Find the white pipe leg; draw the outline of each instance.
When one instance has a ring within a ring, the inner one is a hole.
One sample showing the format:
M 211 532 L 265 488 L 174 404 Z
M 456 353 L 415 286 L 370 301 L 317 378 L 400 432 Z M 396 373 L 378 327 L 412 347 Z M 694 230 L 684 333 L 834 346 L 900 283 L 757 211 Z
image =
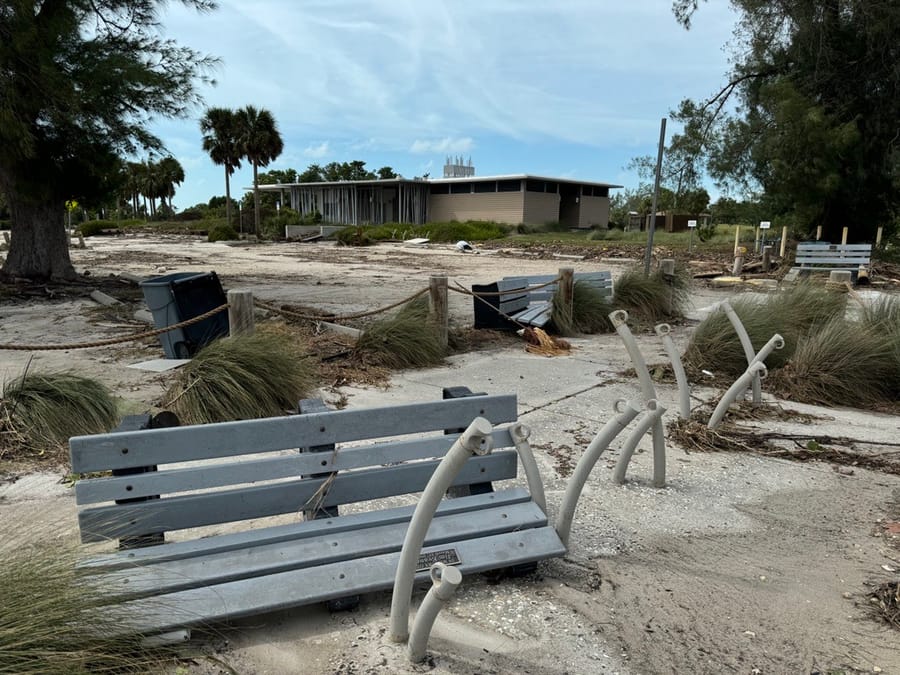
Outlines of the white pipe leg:
M 557 519 L 556 530 L 562 542 L 568 548 L 570 534 L 576 506 L 588 478 L 594 466 L 613 439 L 626 428 L 629 423 L 639 414 L 643 407 L 640 401 L 632 401 L 618 400 L 614 407 L 614 411 L 618 414 L 607 422 L 591 442 L 579 460 L 572 474 L 567 483 L 565 492 Z
M 690 401 L 690 387 L 684 367 L 678 350 L 671 336 L 671 325 L 663 323 L 656 326 L 655 331 L 661 338 L 672 365 L 678 387 L 679 395 L 679 414 L 684 419 L 689 419 L 691 414 Z
M 517 422 L 510 427 L 509 431 L 514 443 L 525 474 L 529 490 L 533 501 L 546 513 L 546 500 L 543 485 L 538 467 L 528 440 L 530 433 L 530 429 L 522 423 Z
M 727 300 L 725 300 L 720 305 L 734 328 L 744 351 L 748 366 L 752 364 L 756 354 L 749 336 L 742 322 Z M 753 403 L 757 404 L 761 403 L 761 383 L 759 377 L 754 377 L 752 381 L 753 395 Z
M 409 607 L 414 583 L 416 566 L 427 531 L 442 497 L 469 458 L 474 455 L 488 455 L 492 449 L 492 424 L 486 419 L 478 416 L 454 443 L 434 472 L 424 490 L 410 522 L 402 548 L 394 581 L 391 610 L 391 639 L 397 643 L 407 640 L 409 633 Z
M 633 364 L 639 381 L 644 399 L 648 401 L 656 398 L 655 387 L 650 376 L 646 363 L 627 324 L 628 314 L 623 310 L 616 310 L 608 315 L 616 331 L 622 340 Z
M 760 362 L 754 362 L 748 368 L 725 393 L 715 409 L 708 423 L 708 428 L 712 430 L 719 426 L 724 418 L 730 406 L 739 396 L 743 394 L 752 381 L 765 377 L 767 370 L 764 363 Z
M 409 640 L 408 654 L 410 662 L 419 663 L 425 660 L 428 640 L 438 613 L 451 598 L 462 581 L 462 575 L 459 569 L 437 562 L 431 568 L 432 587 L 428 592 L 416 614 Z
M 640 440 L 657 422 L 661 423 L 661 419 L 666 410 L 655 400 L 646 401 L 647 413 L 638 423 L 626 440 L 613 474 L 613 483 L 620 484 L 624 483 L 628 465 Z M 654 470 L 656 470 L 656 455 L 654 450 Z

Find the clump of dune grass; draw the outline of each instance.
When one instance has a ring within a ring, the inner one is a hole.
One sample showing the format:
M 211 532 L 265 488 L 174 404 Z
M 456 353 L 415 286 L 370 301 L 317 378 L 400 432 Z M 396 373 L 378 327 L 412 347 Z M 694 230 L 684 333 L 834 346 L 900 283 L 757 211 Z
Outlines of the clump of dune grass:
M 639 324 L 652 325 L 662 320 L 682 317 L 689 290 L 689 282 L 681 274 L 668 278 L 659 272 L 646 276 L 641 269 L 635 268 L 624 272 L 614 283 L 614 291 L 612 303 L 615 309 L 627 310 L 630 318 Z
M 428 299 L 421 296 L 404 305 L 393 315 L 375 321 L 368 325 L 357 341 L 356 350 L 358 354 L 375 363 L 390 368 L 406 368 L 425 367 L 440 364 L 443 360 L 445 351 L 440 341 L 437 329 L 430 317 Z
M 0 427 L 5 426 L 9 435 L 14 436 L 19 446 L 31 455 L 42 455 L 57 457 L 71 436 L 106 432 L 113 428 L 118 420 L 117 405 L 109 390 L 97 380 L 68 373 L 53 373 L 27 372 L 4 384 L 0 401 Z
M 164 396 L 163 406 L 176 413 L 183 424 L 199 424 L 277 416 L 296 408 L 298 401 L 315 387 L 313 367 L 294 339 L 287 335 L 259 329 L 254 335 L 238 336 L 216 340 L 203 348 L 179 372 L 176 380 Z
M 591 334 L 611 331 L 613 327 L 607 315 L 612 311 L 612 304 L 609 298 L 598 289 L 583 281 L 575 281 L 573 288 L 573 300 L 571 310 L 563 307 L 558 293 L 554 295 L 552 309 L 552 321 L 557 331 L 562 335 L 571 335 L 575 333 Z
M 108 603 L 104 589 L 83 584 L 76 575 L 77 552 L 70 546 L 61 545 L 57 542 L 52 545 L 18 545 L 4 552 L 0 575 L 0 673 L 22 675 L 86 675 L 90 673 L 145 673 L 159 670 L 165 658 L 173 653 L 157 648 L 152 650 L 144 646 L 140 635 L 122 635 L 120 626 L 104 604 Z M 5 532 L 20 541 L 22 533 Z
M 836 317 L 842 317 L 846 310 L 846 295 L 829 291 L 808 282 L 804 282 L 760 299 L 744 296 L 731 301 L 732 307 L 746 329 L 754 350 L 758 351 L 774 334 L 779 333 L 785 340 L 784 349 L 773 351 L 765 362 L 769 370 L 783 367 L 793 354 L 801 337 Z M 737 334 L 724 311 L 720 309 L 711 314 L 697 327 L 685 352 L 684 361 L 687 368 L 697 371 L 704 369 L 732 377 L 740 375 L 747 367 L 747 361 Z
M 890 338 L 882 332 L 872 330 L 863 323 L 837 317 L 802 336 L 788 364 L 774 376 L 773 385 L 779 392 L 792 400 L 808 403 L 860 407 L 871 407 L 891 401 L 893 384 L 887 374 L 895 370 L 895 359 Z
M 890 344 L 894 360 L 893 372 L 884 374 L 892 384 L 895 399 L 900 399 L 900 296 L 883 296 L 871 305 L 866 305 L 862 314 L 862 323 L 872 331 L 884 335 Z

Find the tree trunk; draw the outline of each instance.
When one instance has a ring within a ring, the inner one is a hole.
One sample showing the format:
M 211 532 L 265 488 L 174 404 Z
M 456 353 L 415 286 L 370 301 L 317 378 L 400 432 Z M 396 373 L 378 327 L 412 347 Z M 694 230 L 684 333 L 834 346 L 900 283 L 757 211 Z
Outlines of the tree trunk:
M 226 199 L 226 220 L 229 227 L 233 227 L 231 207 L 230 186 L 229 166 L 226 163 L 225 168 L 225 177 Z
M 65 226 L 65 209 L 61 201 L 57 206 L 20 201 L 10 194 L 9 201 L 11 220 L 11 238 L 9 251 L 2 269 L 3 274 L 15 277 L 35 279 L 61 279 L 70 280 L 77 277 L 69 255 L 68 236 Z
M 253 172 L 254 194 L 254 200 L 255 222 L 254 234 L 258 235 L 260 226 L 260 207 L 258 189 L 258 163 L 253 160 Z

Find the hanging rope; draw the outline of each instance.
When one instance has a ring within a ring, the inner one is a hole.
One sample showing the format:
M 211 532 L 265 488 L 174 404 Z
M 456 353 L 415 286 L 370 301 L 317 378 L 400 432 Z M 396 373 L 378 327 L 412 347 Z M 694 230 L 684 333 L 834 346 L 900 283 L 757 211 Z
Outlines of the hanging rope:
M 229 304 L 225 303 L 198 316 L 170 326 L 124 336 L 91 342 L 50 345 L 24 345 L 0 344 L 0 350 L 25 351 L 44 351 L 84 349 L 119 344 L 138 340 L 159 335 L 176 329 L 186 327 L 200 322 L 212 316 L 228 309 Z
M 259 300 L 255 300 L 256 304 L 263 308 L 289 317 L 303 320 L 337 322 L 366 317 L 381 313 L 393 309 L 409 302 L 428 292 L 429 288 L 425 288 L 403 299 L 385 307 L 365 312 L 338 316 L 334 315 L 307 315 L 283 309 L 271 304 Z

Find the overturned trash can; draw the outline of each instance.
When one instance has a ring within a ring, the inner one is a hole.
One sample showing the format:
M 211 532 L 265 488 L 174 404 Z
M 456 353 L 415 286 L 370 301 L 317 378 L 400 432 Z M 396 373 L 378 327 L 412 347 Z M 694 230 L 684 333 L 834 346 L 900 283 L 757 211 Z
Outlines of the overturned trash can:
M 154 327 L 161 328 L 189 320 L 226 303 L 227 299 L 216 273 L 181 272 L 148 279 L 140 283 L 146 303 L 153 316 Z M 222 311 L 194 324 L 162 333 L 159 337 L 166 357 L 172 359 L 190 358 L 202 347 L 212 341 L 229 333 L 228 312 Z

